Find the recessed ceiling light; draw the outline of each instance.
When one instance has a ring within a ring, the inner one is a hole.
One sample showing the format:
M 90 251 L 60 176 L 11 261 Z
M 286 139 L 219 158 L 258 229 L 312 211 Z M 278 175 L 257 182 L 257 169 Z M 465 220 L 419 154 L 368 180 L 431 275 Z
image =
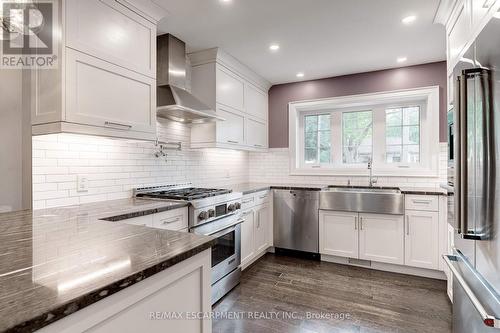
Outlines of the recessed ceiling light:
M 232 2 L 232 0 L 218 0 L 223 3 L 228 3 Z
M 304 73 L 302 72 L 300 72 L 296 74 L 296 77 L 300 78 L 304 77 Z
M 402 23 L 407 24 L 407 25 L 413 23 L 416 19 L 417 17 L 415 15 L 412 15 L 405 17 L 402 19 Z
M 407 57 L 398 57 L 397 60 L 398 63 L 402 63 L 407 61 Z
M 279 44 L 271 44 L 269 47 L 270 50 L 273 51 L 278 51 L 280 48 Z

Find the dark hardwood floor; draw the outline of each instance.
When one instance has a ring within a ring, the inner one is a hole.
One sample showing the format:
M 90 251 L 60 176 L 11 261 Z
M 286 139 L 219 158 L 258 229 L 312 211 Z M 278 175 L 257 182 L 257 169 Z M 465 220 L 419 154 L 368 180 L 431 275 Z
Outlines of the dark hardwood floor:
M 214 306 L 215 314 L 224 314 L 228 311 L 241 319 L 225 318 L 213 319 L 213 333 L 231 332 L 244 333 L 273 332 L 343 332 L 409 332 L 422 333 L 429 332 L 444 333 L 451 332 L 451 305 L 447 297 L 445 281 L 436 280 L 349 266 L 266 254 L 261 260 L 243 272 L 241 284 Z M 316 314 L 328 314 L 332 316 L 344 314 L 344 318 L 307 318 L 308 312 Z

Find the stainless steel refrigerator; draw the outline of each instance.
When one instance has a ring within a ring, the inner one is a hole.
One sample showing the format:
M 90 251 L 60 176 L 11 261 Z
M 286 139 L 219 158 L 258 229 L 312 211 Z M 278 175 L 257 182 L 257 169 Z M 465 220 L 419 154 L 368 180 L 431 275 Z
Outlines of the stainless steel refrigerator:
M 449 155 L 453 160 L 452 167 L 449 171 L 449 184 L 453 187 L 453 191 L 449 196 L 450 218 L 455 228 L 454 253 L 445 257 L 453 275 L 453 333 L 476 333 L 500 332 L 500 166 L 500 19 L 492 18 L 454 69 L 455 98 L 453 111 L 454 141 Z

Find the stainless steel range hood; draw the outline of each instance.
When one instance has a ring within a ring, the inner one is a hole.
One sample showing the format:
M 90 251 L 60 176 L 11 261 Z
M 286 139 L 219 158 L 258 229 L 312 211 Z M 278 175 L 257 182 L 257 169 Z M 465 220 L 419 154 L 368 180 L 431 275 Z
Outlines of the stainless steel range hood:
M 186 90 L 186 64 L 185 43 L 172 35 L 166 34 L 157 37 L 157 117 L 164 118 L 185 123 L 201 123 L 217 121 L 224 119 L 216 115 L 215 111 L 206 105 Z

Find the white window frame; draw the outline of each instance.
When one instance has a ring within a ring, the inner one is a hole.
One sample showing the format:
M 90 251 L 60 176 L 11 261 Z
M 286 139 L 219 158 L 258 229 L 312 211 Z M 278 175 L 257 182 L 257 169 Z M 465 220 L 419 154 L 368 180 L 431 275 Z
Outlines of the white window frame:
M 347 165 L 342 163 L 342 112 L 372 110 L 374 122 L 372 140 L 373 144 L 383 143 L 383 148 L 373 149 L 373 171 L 375 176 L 420 177 L 439 177 L 439 85 L 421 88 L 382 92 L 314 100 L 291 102 L 289 106 L 289 137 L 290 175 L 325 175 L 358 176 L 367 174 L 367 166 L 363 164 L 351 164 Z M 420 105 L 420 163 L 416 164 L 396 163 L 386 163 L 385 110 L 392 107 L 408 106 L 409 105 Z M 331 144 L 332 148 L 331 163 L 325 164 L 304 164 L 304 131 L 303 120 L 305 115 L 331 113 L 331 124 L 330 128 L 332 137 Z

